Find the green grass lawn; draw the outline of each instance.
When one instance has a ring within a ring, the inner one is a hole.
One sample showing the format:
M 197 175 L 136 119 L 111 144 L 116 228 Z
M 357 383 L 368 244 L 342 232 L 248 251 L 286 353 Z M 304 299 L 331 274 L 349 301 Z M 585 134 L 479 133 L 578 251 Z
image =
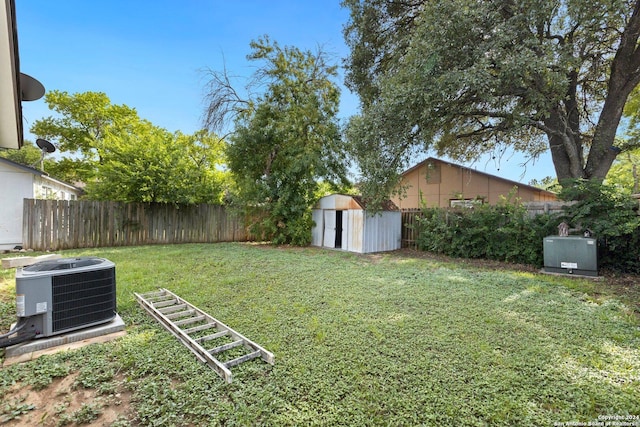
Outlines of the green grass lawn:
M 131 391 L 136 416 L 128 421 L 145 425 L 395 425 L 471 426 L 494 425 L 540 426 L 563 422 L 590 422 L 607 415 L 640 415 L 640 326 L 630 310 L 613 298 L 596 298 L 580 291 L 579 280 L 505 270 L 483 270 L 458 264 L 391 254 L 365 256 L 335 251 L 236 244 L 211 244 L 99 249 L 67 252 L 63 255 L 99 255 L 117 263 L 118 310 L 127 325 L 127 335 L 116 341 L 1 369 L 0 397 L 17 381 L 43 388 L 54 378 L 78 372 L 77 386 L 110 392 L 121 387 Z M 274 353 L 276 361 L 273 367 L 256 359 L 233 368 L 234 383 L 227 384 L 196 358 L 137 305 L 132 292 L 145 292 L 164 286 Z M 14 318 L 11 271 L 0 269 L 0 324 L 5 332 Z

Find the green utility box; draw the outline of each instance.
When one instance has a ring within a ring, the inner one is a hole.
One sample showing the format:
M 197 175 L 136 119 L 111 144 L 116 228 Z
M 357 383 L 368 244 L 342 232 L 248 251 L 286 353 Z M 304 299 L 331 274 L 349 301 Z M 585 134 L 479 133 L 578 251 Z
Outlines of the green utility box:
M 544 265 L 545 272 L 568 274 L 575 274 L 595 277 L 598 275 L 597 240 L 593 238 L 588 238 L 577 236 L 569 236 L 565 237 L 557 236 L 548 236 L 543 239 Z

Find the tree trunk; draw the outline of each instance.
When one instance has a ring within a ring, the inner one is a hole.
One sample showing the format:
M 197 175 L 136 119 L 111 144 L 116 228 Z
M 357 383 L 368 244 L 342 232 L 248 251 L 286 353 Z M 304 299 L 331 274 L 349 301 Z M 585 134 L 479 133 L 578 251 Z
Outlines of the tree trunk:
M 562 106 L 557 106 L 550 114 L 544 123 L 548 130 L 547 135 L 553 162 L 558 180 L 561 184 L 564 181 L 583 178 L 583 149 L 578 133 L 572 130 Z
M 562 106 L 555 107 L 545 122 L 552 158 L 559 183 L 569 179 L 585 179 L 603 181 L 620 150 L 614 146 L 615 137 L 627 99 L 632 90 L 640 83 L 640 49 L 638 43 L 640 32 L 640 0 L 636 0 L 633 12 L 622 36 L 615 56 L 612 62 L 607 94 L 595 130 L 588 152 L 586 165 L 583 158 L 585 147 L 581 140 L 576 98 L 577 74 L 573 73 L 567 76 L 569 84 L 566 98 Z
M 638 46 L 638 40 L 640 33 L 640 0 L 635 2 L 632 15 L 623 33 L 615 56 L 611 64 L 611 72 L 608 84 L 608 91 L 594 134 L 585 169 L 585 177 L 589 179 L 604 180 L 613 162 L 620 151 L 614 144 L 615 137 L 625 104 L 631 91 L 640 83 L 640 50 Z

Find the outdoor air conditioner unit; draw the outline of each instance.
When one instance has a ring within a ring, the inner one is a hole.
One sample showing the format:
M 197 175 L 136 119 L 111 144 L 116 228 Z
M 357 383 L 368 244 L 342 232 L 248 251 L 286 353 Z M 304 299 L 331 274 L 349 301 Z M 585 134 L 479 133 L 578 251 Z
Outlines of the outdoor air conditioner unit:
M 577 236 L 548 236 L 543 239 L 544 267 L 544 271 L 554 273 L 573 274 L 589 276 L 597 276 L 598 272 L 597 245 L 597 239 Z
M 81 258 L 65 258 L 40 262 L 23 268 L 16 272 L 16 307 L 18 322 L 28 335 L 33 338 L 47 337 L 108 322 L 116 317 L 116 276 L 114 263 L 106 259 L 93 257 L 83 257 Z

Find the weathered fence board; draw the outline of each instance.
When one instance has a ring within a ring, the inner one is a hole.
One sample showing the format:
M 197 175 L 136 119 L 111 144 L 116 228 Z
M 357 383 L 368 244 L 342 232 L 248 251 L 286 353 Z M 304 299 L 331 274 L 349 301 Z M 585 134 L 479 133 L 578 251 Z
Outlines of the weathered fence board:
M 249 222 L 247 218 L 218 205 L 176 205 L 152 203 L 131 203 L 64 200 L 47 200 L 25 199 L 23 213 L 23 247 L 36 250 L 57 250 L 74 248 L 179 243 L 208 243 L 224 241 L 245 241 L 256 240 L 248 231 Z
M 402 210 L 401 219 L 402 217 L 401 248 L 417 248 L 417 239 L 420 233 L 418 219 L 421 213 L 421 209 L 406 209 Z

